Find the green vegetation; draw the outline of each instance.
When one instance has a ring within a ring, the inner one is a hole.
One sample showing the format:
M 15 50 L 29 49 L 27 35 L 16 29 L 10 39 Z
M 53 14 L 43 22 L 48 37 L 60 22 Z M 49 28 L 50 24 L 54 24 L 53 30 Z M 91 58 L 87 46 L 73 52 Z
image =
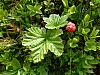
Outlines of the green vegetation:
M 0 0 L 0 75 L 99 75 L 100 73 L 100 31 L 100 0 Z M 66 31 L 66 25 L 70 22 L 71 22 L 76 25 L 76 30 L 71 32 L 67 31 L 68 29 Z

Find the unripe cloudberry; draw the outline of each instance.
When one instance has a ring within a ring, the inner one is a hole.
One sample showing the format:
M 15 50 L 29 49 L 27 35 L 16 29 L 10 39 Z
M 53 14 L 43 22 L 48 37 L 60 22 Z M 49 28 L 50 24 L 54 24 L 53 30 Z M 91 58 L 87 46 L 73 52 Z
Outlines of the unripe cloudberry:
M 74 23 L 70 22 L 66 25 L 66 30 L 68 30 L 70 32 L 74 32 L 76 29 L 76 25 Z

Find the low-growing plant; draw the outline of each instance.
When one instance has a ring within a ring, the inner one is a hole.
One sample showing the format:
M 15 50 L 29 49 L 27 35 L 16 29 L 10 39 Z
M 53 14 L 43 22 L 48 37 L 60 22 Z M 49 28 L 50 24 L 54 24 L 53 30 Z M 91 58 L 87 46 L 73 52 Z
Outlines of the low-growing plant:
M 100 1 L 98 0 L 1 0 L 0 3 L 0 55 L 0 75 L 57 75 L 55 74 L 62 75 L 99 75 L 100 71 L 99 67 L 100 65 L 100 31 Z

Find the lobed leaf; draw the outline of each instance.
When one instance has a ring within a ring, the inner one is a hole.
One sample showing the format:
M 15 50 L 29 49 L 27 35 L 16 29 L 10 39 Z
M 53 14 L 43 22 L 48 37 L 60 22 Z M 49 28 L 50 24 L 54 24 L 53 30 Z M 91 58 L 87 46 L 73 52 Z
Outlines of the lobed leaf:
M 46 22 L 47 23 L 45 27 L 49 29 L 57 29 L 61 27 L 64 27 L 67 23 L 66 19 L 68 18 L 67 15 L 61 16 L 60 18 L 60 16 L 55 14 L 51 14 L 49 18 L 44 17 L 43 19 L 45 23 Z
M 61 38 L 59 36 L 63 33 L 62 30 L 58 29 L 51 30 L 47 30 L 47 33 L 45 28 L 41 28 L 41 29 L 37 27 L 33 27 L 29 29 L 29 32 L 24 35 L 24 40 L 23 38 L 22 44 L 25 46 L 29 46 L 30 50 L 32 51 L 31 55 L 33 59 L 33 60 L 35 63 L 41 61 L 43 58 L 44 60 L 44 54 L 47 54 L 48 53 L 48 49 L 49 50 L 54 53 L 54 54 L 59 56 L 62 55 L 63 51 L 63 46 Z

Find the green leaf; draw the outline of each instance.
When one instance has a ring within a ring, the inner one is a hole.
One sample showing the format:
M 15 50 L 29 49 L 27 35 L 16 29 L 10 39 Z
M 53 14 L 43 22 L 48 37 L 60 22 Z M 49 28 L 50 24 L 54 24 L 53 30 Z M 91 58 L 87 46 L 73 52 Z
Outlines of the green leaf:
M 22 68 L 21 67 L 21 66 L 19 62 L 16 58 L 13 58 L 12 62 L 11 63 L 12 67 L 13 65 L 14 70 Z
M 83 64 L 83 68 L 93 68 L 92 64 L 88 64 L 90 63 L 88 62 L 90 59 L 89 60 L 85 60 Z
M 100 42 L 97 42 L 96 45 L 98 49 L 99 51 L 100 49 Z
M 48 74 L 45 70 L 43 66 L 40 66 L 37 70 L 40 74 L 38 75 L 48 75 Z
M 31 11 L 29 12 L 30 14 L 31 15 L 33 16 L 38 13 L 39 14 L 41 14 L 41 10 L 40 10 L 41 8 L 42 7 L 36 4 L 33 6 L 31 5 L 27 5 L 27 8 Z
M 47 36 L 52 39 L 53 38 L 55 38 L 61 35 L 62 34 L 63 34 L 62 30 L 58 29 L 55 30 L 55 29 L 51 30 L 48 30 L 47 32 Z
M 64 27 L 67 23 L 66 19 L 69 18 L 65 15 L 60 17 L 60 16 L 55 14 L 51 14 L 49 18 L 44 17 L 43 19 L 45 23 L 46 22 L 47 23 L 45 27 L 49 29 L 57 29 L 61 27 Z
M 24 71 L 23 69 L 19 69 L 17 73 L 17 75 L 27 75 L 28 73 L 28 71 Z
M 8 18 L 8 14 L 7 10 L 0 9 L 0 20 L 2 20 L 6 18 Z
M 97 2 L 95 3 L 100 3 L 100 0 L 94 0 Z
M 85 51 L 93 50 L 96 51 L 96 44 L 94 39 L 92 39 L 85 42 Z
M 95 57 L 91 56 L 88 55 L 84 57 L 88 60 L 93 60 L 94 58 Z
M 21 75 L 21 71 L 19 69 L 17 75 Z
M 83 0 L 78 0 L 81 2 L 83 2 Z
M 2 32 L 0 32 L 0 37 L 3 37 Z
M 73 62 L 79 62 L 80 59 L 78 58 L 74 58 Z
M 78 26 L 78 32 L 80 32 L 81 34 L 82 30 L 82 26 Z
M 91 64 L 98 64 L 100 61 L 99 61 L 95 59 L 93 60 L 87 61 Z
M 99 30 L 96 30 L 96 27 L 93 27 L 93 29 L 90 35 L 90 38 L 96 38 L 96 36 L 99 32 Z
M 30 69 L 30 63 L 27 63 L 27 62 L 23 65 L 23 69 L 28 72 Z
M 79 45 L 75 43 L 72 43 L 71 46 L 73 48 L 77 47 Z
M 33 28 L 30 28 L 28 33 L 24 35 L 26 36 L 23 37 L 25 37 L 22 43 L 24 46 L 29 46 L 30 50 L 32 51 L 31 55 L 33 59 L 33 60 L 35 63 L 41 61 L 43 58 L 44 60 L 44 54 L 47 54 L 48 53 L 48 49 L 49 50 L 54 53 L 54 54 L 59 56 L 62 55 L 63 51 L 63 46 L 61 38 L 58 36 L 61 35 L 63 32 L 59 29 L 51 30 L 47 30 L 47 31 L 46 33 L 46 29 L 42 28 L 41 29 L 36 27 L 31 27 Z
M 79 41 L 75 38 L 72 39 L 68 40 L 68 45 L 69 43 L 70 47 L 74 48 L 78 46 L 76 43 Z
M 90 29 L 88 28 L 83 29 L 85 28 L 82 29 L 82 34 L 86 34 L 85 35 L 90 32 Z
M 19 75 L 27 75 L 28 73 L 26 70 L 25 72 L 23 72 Z
M 64 6 L 67 8 L 69 7 L 68 2 L 68 0 L 62 0 Z
M 78 69 L 79 75 L 83 75 L 83 73 L 80 69 L 79 71 Z
M 85 64 L 84 62 L 83 67 L 84 68 L 93 68 L 92 65 L 88 64 Z
M 55 54 L 55 55 L 60 56 L 62 55 L 64 46 L 63 47 L 62 41 L 60 37 L 57 37 L 53 39 L 49 39 L 48 42 L 48 49 Z
M 83 21 L 83 25 L 86 25 L 83 27 L 87 27 L 89 25 L 90 15 L 88 14 L 86 14 Z
M 40 43 L 45 40 L 46 36 L 47 38 L 46 33 L 46 29 L 42 28 L 40 29 L 36 27 L 32 28 L 34 27 L 28 29 L 29 32 L 23 36 L 25 36 L 25 38 L 23 42 L 24 47 L 25 46 L 36 45 Z
M 64 75 L 71 75 L 71 73 L 69 69 L 67 72 L 66 71 Z
M 76 6 L 74 5 L 72 6 L 68 9 L 68 11 L 71 15 L 72 14 L 76 13 Z
M 87 70 L 89 69 L 85 70 L 82 72 L 89 73 L 94 73 L 93 70 Z
M 88 14 L 86 14 L 84 18 L 84 22 L 89 22 L 90 18 L 90 15 Z
M 99 16 L 100 18 L 100 9 L 98 7 L 97 12 L 99 13 L 97 13 Z
M 79 42 L 79 38 L 80 37 L 76 36 L 71 40 L 75 43 L 78 43 Z
M 8 71 L 4 71 L 1 73 L 0 74 L 1 75 L 15 75 L 17 72 L 17 70 L 12 70 Z
M 86 35 L 84 35 L 84 40 L 87 41 L 88 40 L 88 36 Z
M 36 75 L 36 74 L 31 68 L 30 73 L 30 75 Z
M 27 7 L 29 10 L 33 10 L 35 8 L 31 5 L 27 5 Z
M 94 6 L 94 3 L 92 2 L 90 2 L 90 6 Z

